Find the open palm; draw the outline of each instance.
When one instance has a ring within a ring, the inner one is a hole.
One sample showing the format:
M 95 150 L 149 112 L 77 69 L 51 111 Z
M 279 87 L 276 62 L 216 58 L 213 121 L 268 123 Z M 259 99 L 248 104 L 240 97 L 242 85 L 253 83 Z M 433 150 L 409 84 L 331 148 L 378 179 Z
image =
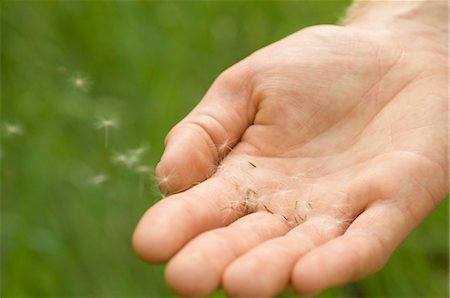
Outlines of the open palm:
M 133 239 L 136 250 L 148 262 L 164 262 L 171 258 L 166 274 L 170 286 L 180 294 L 198 296 L 207 295 L 222 286 L 231 296 L 270 296 L 281 292 L 290 284 L 300 293 L 312 293 L 366 276 L 381 268 L 395 248 L 447 193 L 447 149 L 446 56 L 437 51 L 433 53 L 405 48 L 374 33 L 352 28 L 332 26 L 318 26 L 303 30 L 255 53 L 223 73 L 215 82 L 199 105 L 171 131 L 167 139 L 165 152 L 157 169 L 161 189 L 169 195 L 146 212 L 137 228 Z

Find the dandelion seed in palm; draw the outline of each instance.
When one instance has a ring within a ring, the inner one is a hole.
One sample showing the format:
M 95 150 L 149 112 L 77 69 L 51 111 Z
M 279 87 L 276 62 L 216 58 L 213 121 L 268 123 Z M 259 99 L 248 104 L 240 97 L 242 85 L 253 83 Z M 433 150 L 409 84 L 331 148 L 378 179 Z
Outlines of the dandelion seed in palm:
M 97 129 L 102 129 L 104 130 L 105 138 L 104 143 L 105 141 L 105 148 L 108 148 L 109 142 L 109 131 L 112 127 L 116 127 L 117 126 L 117 122 L 115 119 L 109 118 L 100 118 L 95 124 Z

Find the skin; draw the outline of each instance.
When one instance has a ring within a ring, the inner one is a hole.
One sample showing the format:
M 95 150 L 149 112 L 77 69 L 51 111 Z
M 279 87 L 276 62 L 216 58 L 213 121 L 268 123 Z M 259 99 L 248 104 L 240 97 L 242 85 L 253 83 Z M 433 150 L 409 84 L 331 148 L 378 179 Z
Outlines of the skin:
M 310 294 L 368 276 L 381 268 L 398 245 L 439 203 L 448 193 L 447 112 L 447 34 L 420 35 L 423 24 L 420 20 L 409 26 L 410 33 L 391 28 L 368 29 L 376 8 L 369 7 L 370 14 L 355 17 L 345 26 L 317 26 L 302 30 L 253 54 L 224 72 L 214 83 L 197 107 L 169 133 L 164 154 L 157 168 L 161 190 L 168 195 L 145 213 L 137 227 L 133 239 L 135 250 L 141 258 L 150 263 L 169 262 L 166 271 L 167 282 L 174 291 L 184 296 L 206 296 L 221 287 L 232 297 L 267 297 L 277 295 L 291 285 L 297 293 Z M 392 19 L 393 28 L 400 21 Z

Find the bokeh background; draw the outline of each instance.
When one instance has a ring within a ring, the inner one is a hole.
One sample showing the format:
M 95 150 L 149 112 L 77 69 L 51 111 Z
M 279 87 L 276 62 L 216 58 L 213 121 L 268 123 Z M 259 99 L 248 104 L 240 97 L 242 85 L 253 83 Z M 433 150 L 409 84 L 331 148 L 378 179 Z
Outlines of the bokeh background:
M 150 266 L 143 263 L 134 255 L 130 242 L 134 227 L 142 213 L 160 197 L 154 185 L 152 170 L 163 150 L 163 139 L 168 130 L 195 105 L 218 74 L 229 66 L 256 50 L 306 26 L 323 23 L 335 23 L 350 1 L 14 1 L 1 1 L 1 10 L 1 297 L 46 297 L 162 297 L 173 296 L 163 281 L 163 266 Z M 448 297 L 448 199 L 401 246 L 381 272 L 363 281 L 324 292 L 320 297 Z M 215 296 L 224 296 L 220 291 Z

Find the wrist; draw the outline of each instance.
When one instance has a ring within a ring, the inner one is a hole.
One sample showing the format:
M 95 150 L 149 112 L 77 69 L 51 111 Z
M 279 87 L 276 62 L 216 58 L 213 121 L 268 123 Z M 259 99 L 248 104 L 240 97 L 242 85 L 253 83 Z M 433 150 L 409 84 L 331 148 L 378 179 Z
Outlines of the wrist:
M 349 9 L 343 23 L 346 26 L 364 29 L 384 36 L 389 39 L 405 44 L 410 49 L 416 49 L 436 51 L 447 53 L 448 29 L 448 4 L 446 0 L 387 1 L 376 1 L 368 0 L 364 1 L 356 0 Z

